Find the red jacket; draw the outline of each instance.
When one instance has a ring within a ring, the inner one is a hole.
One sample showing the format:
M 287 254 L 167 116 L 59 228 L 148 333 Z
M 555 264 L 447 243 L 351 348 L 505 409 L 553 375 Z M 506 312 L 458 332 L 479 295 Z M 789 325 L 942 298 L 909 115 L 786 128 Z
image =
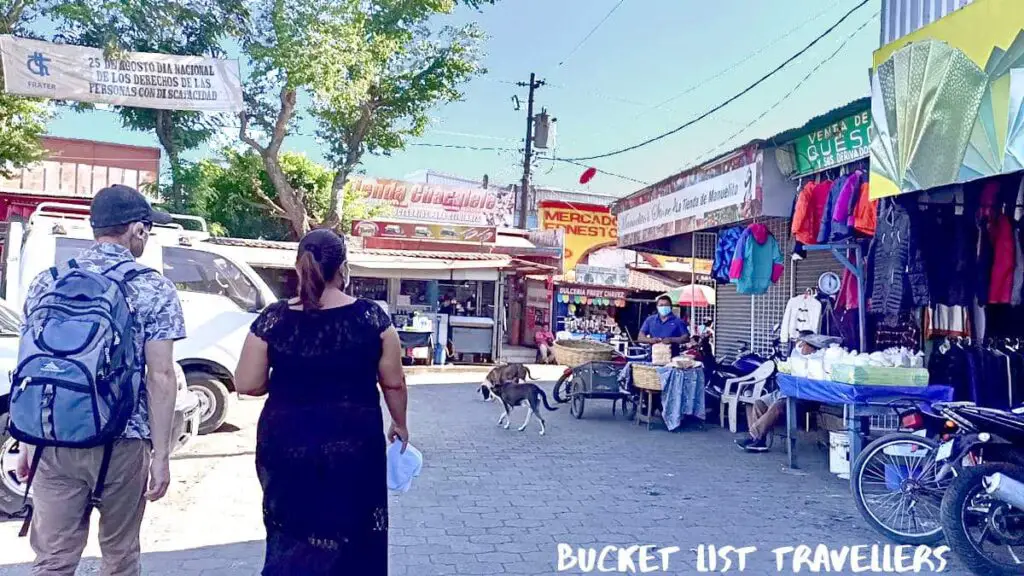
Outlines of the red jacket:
M 832 181 L 827 180 L 820 182 L 808 182 L 799 193 L 793 215 L 791 231 L 796 240 L 804 244 L 816 244 L 821 221 L 832 185 Z

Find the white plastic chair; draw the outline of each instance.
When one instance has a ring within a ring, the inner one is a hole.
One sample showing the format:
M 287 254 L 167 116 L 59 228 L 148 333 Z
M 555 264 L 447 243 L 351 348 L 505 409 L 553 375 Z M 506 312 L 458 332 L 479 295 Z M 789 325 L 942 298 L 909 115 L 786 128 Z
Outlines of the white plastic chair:
M 737 433 L 738 411 L 740 403 L 751 404 L 766 394 L 764 389 L 768 379 L 776 372 L 776 363 L 770 359 L 760 366 L 753 372 L 745 376 L 729 379 L 724 382 L 724 387 L 720 402 L 720 425 L 725 428 L 728 417 L 728 426 L 731 432 Z

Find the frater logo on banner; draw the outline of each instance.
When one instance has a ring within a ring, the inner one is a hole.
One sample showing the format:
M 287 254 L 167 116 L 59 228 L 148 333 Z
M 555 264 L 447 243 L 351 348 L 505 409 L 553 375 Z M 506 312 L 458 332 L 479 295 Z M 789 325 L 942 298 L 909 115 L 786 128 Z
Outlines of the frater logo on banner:
M 234 113 L 242 112 L 244 106 L 238 61 L 202 57 L 130 52 L 107 58 L 101 49 L 31 40 L 8 35 L 0 35 L 0 61 L 2 65 L 5 91 L 14 95 L 145 108 Z

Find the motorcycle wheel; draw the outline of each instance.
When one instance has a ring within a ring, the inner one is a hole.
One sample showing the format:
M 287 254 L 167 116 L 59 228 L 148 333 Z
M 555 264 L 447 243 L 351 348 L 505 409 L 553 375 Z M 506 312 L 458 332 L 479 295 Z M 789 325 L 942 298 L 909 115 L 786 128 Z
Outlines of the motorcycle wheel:
M 571 391 L 573 375 L 572 373 L 562 375 L 555 385 L 552 395 L 556 402 L 562 404 L 569 402 L 568 393 Z
M 942 502 L 943 529 L 949 546 L 972 572 L 979 575 L 1006 576 L 1024 574 L 1024 510 L 1018 510 L 989 496 L 986 492 L 983 483 L 984 477 L 998 472 L 1019 481 L 1024 481 L 1024 467 L 1000 462 L 991 462 L 965 468 L 951 484 Z
M 626 420 L 629 421 L 635 420 L 637 411 L 637 400 L 633 396 L 626 398 L 625 397 L 620 400 L 620 407 L 621 413 Z
M 875 530 L 896 543 L 910 545 L 932 544 L 942 539 L 942 518 L 940 512 L 942 495 L 950 480 L 937 484 L 934 477 L 937 470 L 934 459 L 939 443 L 932 439 L 904 432 L 885 435 L 864 448 L 851 469 L 853 497 L 858 510 L 867 523 Z M 899 452 L 915 453 L 919 451 L 921 455 L 916 465 L 909 465 L 911 459 Z

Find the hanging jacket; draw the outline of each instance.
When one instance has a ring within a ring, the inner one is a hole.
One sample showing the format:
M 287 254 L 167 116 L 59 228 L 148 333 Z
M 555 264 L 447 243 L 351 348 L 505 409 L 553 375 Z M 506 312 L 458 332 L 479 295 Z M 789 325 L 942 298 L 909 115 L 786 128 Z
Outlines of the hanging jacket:
M 831 181 L 826 180 L 821 182 L 808 182 L 798 195 L 793 214 L 791 232 L 795 239 L 802 244 L 817 244 L 817 237 L 821 224 L 821 220 L 832 185 Z
M 1009 304 L 1013 300 L 1012 295 L 1016 254 L 1013 226 L 1008 216 L 1003 213 L 994 217 L 989 226 L 989 233 L 993 249 L 993 260 L 988 300 L 989 304 Z
M 834 182 L 829 191 L 824 207 L 815 243 L 822 244 L 828 243 L 832 233 L 833 216 L 838 199 L 844 185 L 848 177 L 842 176 Z
M 718 234 L 716 249 L 712 269 L 712 275 L 717 282 L 727 283 L 730 281 L 729 274 L 729 270 L 738 241 L 743 232 L 743 227 L 732 227 L 721 230 Z
M 927 278 L 923 261 L 913 237 L 910 213 L 900 201 L 894 199 L 886 202 L 880 207 L 875 241 L 873 245 L 873 284 L 871 294 L 871 311 L 892 320 L 903 310 L 915 306 L 923 306 L 929 303 Z
M 828 240 L 834 242 L 842 241 L 852 237 L 854 222 L 853 215 L 856 202 L 859 196 L 863 175 L 862 170 L 857 170 L 845 180 L 842 188 L 837 196 L 837 200 L 832 215 L 832 229 Z
M 854 209 L 854 230 L 859 234 L 870 237 L 875 235 L 877 223 L 877 208 L 878 200 L 870 200 L 869 185 L 866 179 L 861 186 L 860 194 Z
M 801 332 L 808 331 L 818 334 L 822 315 L 822 303 L 808 292 L 808 293 L 791 298 L 786 305 L 780 328 L 780 339 L 783 343 L 800 338 Z
M 784 270 L 782 253 L 775 238 L 763 223 L 754 223 L 744 231 L 737 244 L 737 248 L 730 267 L 730 278 L 736 282 L 738 294 L 764 294 L 770 286 L 780 278 Z

